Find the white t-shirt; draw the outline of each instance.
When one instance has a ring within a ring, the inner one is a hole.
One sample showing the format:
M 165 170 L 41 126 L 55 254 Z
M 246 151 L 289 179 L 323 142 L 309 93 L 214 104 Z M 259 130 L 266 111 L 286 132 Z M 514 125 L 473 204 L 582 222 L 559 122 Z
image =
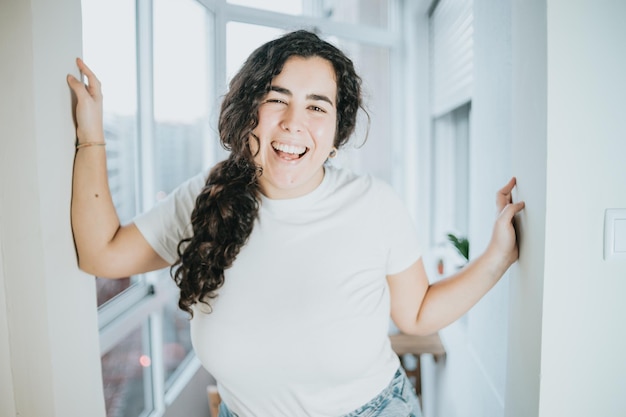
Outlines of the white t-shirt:
M 373 398 L 389 384 L 399 365 L 388 338 L 390 310 L 390 301 L 386 275 L 402 272 L 420 257 L 414 226 L 403 204 L 388 185 L 369 176 L 361 176 L 329 166 L 318 189 L 302 197 L 284 200 L 261 199 L 259 214 L 248 242 L 241 250 L 232 267 L 225 271 L 225 283 L 218 291 L 219 296 L 211 301 L 212 313 L 200 304 L 195 305 L 191 328 L 194 349 L 201 362 L 216 379 L 222 399 L 230 409 L 241 417 L 256 416 L 339 416 L 358 408 Z M 160 256 L 172 264 L 177 258 L 176 247 L 181 238 L 189 234 L 189 220 L 196 196 L 204 185 L 204 176 L 198 176 L 187 182 L 153 210 L 137 218 L 135 224 Z

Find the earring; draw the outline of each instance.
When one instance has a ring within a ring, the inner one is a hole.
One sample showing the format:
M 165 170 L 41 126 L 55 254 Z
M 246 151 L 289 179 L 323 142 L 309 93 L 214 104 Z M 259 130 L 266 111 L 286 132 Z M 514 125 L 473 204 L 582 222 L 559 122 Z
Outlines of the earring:
M 338 149 L 335 147 L 333 147 L 333 148 L 329 155 L 329 159 L 330 157 L 331 159 L 336 157 L 338 153 Z

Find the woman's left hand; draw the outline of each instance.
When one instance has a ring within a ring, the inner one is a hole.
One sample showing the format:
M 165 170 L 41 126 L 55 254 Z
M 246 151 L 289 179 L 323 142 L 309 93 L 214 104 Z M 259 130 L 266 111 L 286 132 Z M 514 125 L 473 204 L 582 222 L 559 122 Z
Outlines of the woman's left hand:
M 497 192 L 496 199 L 496 205 L 499 214 L 495 223 L 491 240 L 487 249 L 487 253 L 490 253 L 505 270 L 517 260 L 519 256 L 519 252 L 514 221 L 514 216 L 526 207 L 523 201 L 514 203 L 512 197 L 512 191 L 516 184 L 516 179 L 514 176 L 506 185 Z

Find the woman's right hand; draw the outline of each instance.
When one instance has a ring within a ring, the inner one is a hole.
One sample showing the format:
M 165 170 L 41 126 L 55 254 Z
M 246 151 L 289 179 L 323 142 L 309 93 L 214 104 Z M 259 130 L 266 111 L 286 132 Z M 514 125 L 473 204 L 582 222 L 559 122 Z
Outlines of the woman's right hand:
M 169 265 L 154 250 L 145 239 L 137 227 L 132 223 L 121 226 L 112 199 L 107 178 L 106 153 L 103 146 L 84 148 L 77 152 L 74 162 L 71 213 L 72 224 L 78 257 L 79 267 L 84 271 L 100 277 L 115 278 L 125 277 L 161 268 Z M 77 100 L 76 109 L 77 140 L 81 143 L 92 142 L 104 144 L 102 95 L 100 81 L 79 57 L 76 62 L 81 74 L 86 77 L 87 84 L 71 75 L 67 75 L 67 81 Z
M 77 57 L 76 62 L 81 73 L 87 77 L 87 84 L 68 73 L 67 82 L 77 98 L 76 111 L 77 137 L 79 143 L 90 142 L 104 142 L 103 121 L 103 99 L 100 82 L 95 75 L 81 59 Z

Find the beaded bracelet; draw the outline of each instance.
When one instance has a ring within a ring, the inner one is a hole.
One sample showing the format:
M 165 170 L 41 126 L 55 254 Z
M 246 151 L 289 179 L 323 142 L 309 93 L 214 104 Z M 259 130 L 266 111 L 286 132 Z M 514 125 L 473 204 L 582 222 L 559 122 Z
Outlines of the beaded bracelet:
M 105 146 L 106 144 L 106 142 L 83 142 L 85 143 L 80 143 L 76 145 L 76 149 L 81 149 L 79 148 L 94 146 Z

